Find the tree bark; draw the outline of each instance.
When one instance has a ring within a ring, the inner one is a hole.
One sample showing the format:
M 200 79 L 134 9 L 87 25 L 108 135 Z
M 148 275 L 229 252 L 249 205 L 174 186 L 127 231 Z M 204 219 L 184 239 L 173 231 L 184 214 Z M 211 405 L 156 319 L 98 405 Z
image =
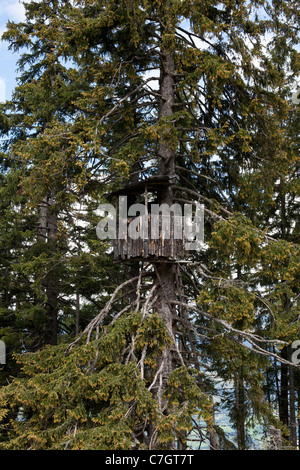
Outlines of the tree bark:
M 281 375 L 280 373 L 281 379 L 280 386 L 279 409 L 279 417 L 281 422 L 288 428 L 289 422 L 289 411 L 288 388 L 288 367 L 285 363 L 281 363 Z M 288 355 L 286 346 L 281 350 L 281 357 L 287 360 Z M 287 437 L 289 436 L 284 436 Z
M 45 307 L 47 316 L 45 327 L 44 340 L 45 344 L 56 345 L 57 343 L 57 308 L 58 310 L 57 301 L 57 280 L 53 274 L 53 271 L 49 272 L 45 275 L 44 286 L 46 297 Z M 50 197 L 45 197 L 39 207 L 39 221 L 38 240 L 42 242 L 51 244 L 55 247 L 55 238 L 57 231 L 57 217 L 51 210 L 51 206 L 53 205 L 53 201 Z
M 292 446 L 296 448 L 297 444 L 297 438 L 296 419 L 296 408 L 295 410 L 296 402 L 295 393 L 294 374 L 294 370 L 292 366 L 289 366 L 289 379 L 290 401 L 290 442 Z
M 171 338 L 175 338 L 174 307 L 171 302 L 175 299 L 175 283 L 176 275 L 174 265 L 166 260 L 158 263 L 154 263 L 154 268 L 156 273 L 157 299 L 155 307 L 165 326 Z M 174 61 L 172 52 L 163 50 L 161 54 L 160 79 L 160 93 L 159 118 L 163 120 L 173 116 L 174 96 Z M 172 124 L 166 124 L 164 131 L 161 134 L 158 149 L 158 176 L 167 175 L 172 176 L 175 172 L 175 157 L 169 141 L 169 128 Z M 161 375 L 161 382 L 156 388 L 155 394 L 159 405 L 163 413 L 168 414 L 168 403 L 164 400 L 163 395 L 170 375 L 174 368 L 174 358 L 172 350 L 168 348 L 160 359 L 158 366 L 162 370 Z M 158 194 L 158 203 L 171 206 L 174 202 L 174 195 L 172 185 L 168 183 Z M 167 448 L 172 448 L 175 442 L 170 442 Z
M 217 434 L 214 428 L 210 428 L 209 430 L 209 434 L 210 450 L 214 450 L 212 451 L 218 450 L 218 445 Z M 213 422 L 215 425 L 215 416 L 214 405 L 213 408 Z
M 282 450 L 282 438 L 281 431 L 280 429 L 276 429 L 274 426 L 270 426 L 270 449 L 268 450 Z
M 299 443 L 298 450 L 300 450 L 300 386 L 297 386 L 297 396 L 298 410 L 297 417 L 298 437 Z
M 245 450 L 246 446 L 245 425 L 245 394 L 243 380 L 243 373 L 242 368 L 239 374 L 236 374 L 234 380 L 235 393 L 236 409 L 236 422 L 237 436 L 238 450 Z

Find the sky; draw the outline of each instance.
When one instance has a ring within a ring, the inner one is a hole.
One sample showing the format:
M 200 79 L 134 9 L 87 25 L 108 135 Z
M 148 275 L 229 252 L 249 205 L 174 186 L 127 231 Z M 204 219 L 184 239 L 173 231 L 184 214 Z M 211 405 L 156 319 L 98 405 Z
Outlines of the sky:
M 18 55 L 8 50 L 8 45 L 6 41 L 0 41 L 0 102 L 10 99 L 12 91 L 16 85 L 17 65 Z M 9 20 L 17 22 L 24 20 L 24 6 L 17 0 L 0 0 L 0 37 L 1 37 L 6 28 L 7 21 Z

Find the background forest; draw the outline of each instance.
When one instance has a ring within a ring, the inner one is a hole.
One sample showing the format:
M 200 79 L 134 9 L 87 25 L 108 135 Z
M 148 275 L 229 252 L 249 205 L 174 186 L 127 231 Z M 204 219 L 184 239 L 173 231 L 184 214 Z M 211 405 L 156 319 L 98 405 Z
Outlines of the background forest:
M 0 449 L 5 450 L 130 450 L 181 449 L 242 450 L 272 446 L 270 429 L 281 430 L 283 448 L 298 449 L 300 434 L 300 373 L 294 342 L 300 340 L 299 305 L 299 101 L 297 93 L 300 65 L 299 40 L 300 1 L 264 0 L 35 0 L 24 2 L 27 18 L 20 22 L 9 21 L 2 38 L 19 56 L 16 86 L 11 99 L 0 105 L 0 338 L 6 346 L 6 363 L 0 366 Z M 161 204 L 186 204 L 197 201 L 204 205 L 204 242 L 201 249 L 167 256 L 162 249 L 153 255 L 119 256 L 109 239 L 99 239 L 96 229 L 101 219 L 100 204 L 118 202 L 118 196 L 126 194 L 132 203 L 156 200 Z M 218 417 L 226 414 L 226 426 Z

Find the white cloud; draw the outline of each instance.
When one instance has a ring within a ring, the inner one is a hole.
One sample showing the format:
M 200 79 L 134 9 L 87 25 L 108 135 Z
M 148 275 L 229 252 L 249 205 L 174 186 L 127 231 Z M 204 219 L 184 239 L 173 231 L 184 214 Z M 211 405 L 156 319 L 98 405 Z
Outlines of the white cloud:
M 7 15 L 14 21 L 20 21 L 24 20 L 25 16 L 25 9 L 23 4 L 15 0 L 11 1 L 7 1 Z
M 1 11 L 0 15 L 1 29 L 4 22 L 5 24 L 7 20 L 15 21 L 18 22 L 24 20 L 25 16 L 25 10 L 24 5 L 17 0 L 1 0 Z
M 4 25 L 0 25 L 0 39 L 2 35 L 6 30 L 6 27 Z
M 1 76 L 0 78 L 0 103 L 2 103 L 6 101 L 6 85 L 5 78 L 4 80 Z
M 18 0 L 1 0 L 0 21 L 0 40 L 2 36 L 2 35 L 6 30 L 6 25 L 8 20 L 10 21 L 19 22 L 25 20 L 25 9 L 23 4 Z M 3 46 L 3 42 L 0 41 L 0 47 Z M 26 0 L 29 2 L 32 0 Z

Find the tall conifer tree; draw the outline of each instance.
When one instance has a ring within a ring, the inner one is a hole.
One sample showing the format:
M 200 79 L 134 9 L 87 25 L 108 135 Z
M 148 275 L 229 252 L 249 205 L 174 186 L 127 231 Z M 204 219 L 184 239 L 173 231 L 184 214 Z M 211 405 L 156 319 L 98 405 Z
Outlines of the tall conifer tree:
M 209 1 L 82 1 L 51 3 L 53 33 L 43 41 L 32 43 L 31 34 L 39 34 L 31 22 L 30 11 L 35 17 L 49 7 L 47 2 L 31 3 L 25 25 L 11 25 L 6 37 L 17 45 L 28 45 L 35 52 L 42 51 L 50 65 L 40 81 L 34 82 L 34 76 L 23 75 L 24 99 L 33 98 L 32 126 L 39 124 L 38 132 L 24 140 L 17 137 L 13 155 L 26 154 L 27 186 L 41 177 L 36 193 L 45 198 L 53 194 L 59 210 L 74 205 L 81 190 L 95 201 L 106 190 L 118 189 L 138 175 L 140 182 L 153 175 L 167 182 L 158 193 L 159 204 L 189 203 L 196 199 L 205 204 L 205 249 L 187 253 L 184 260 L 150 259 L 128 261 L 136 275 L 123 279 L 104 305 L 100 293 L 108 289 L 103 284 L 95 301 L 101 304 L 100 312 L 81 330 L 72 343 L 66 337 L 59 345 L 19 358 L 26 374 L 1 389 L 2 414 L 4 418 L 3 443 L 4 448 L 61 449 L 185 449 L 194 440 L 208 440 L 212 449 L 228 443 L 221 430 L 215 426 L 209 369 L 201 356 L 207 352 L 218 375 L 234 380 L 236 394 L 234 422 L 238 431 L 238 447 L 245 448 L 246 403 L 250 403 L 258 417 L 273 419 L 268 405 L 260 403 L 262 384 L 261 365 L 256 355 L 274 358 L 287 367 L 291 364 L 277 351 L 271 352 L 272 344 L 287 345 L 298 332 L 291 327 L 291 316 L 296 308 L 298 246 L 291 240 L 282 240 L 265 225 L 267 210 L 270 217 L 275 198 L 294 192 L 285 185 L 277 193 L 271 183 L 265 190 L 263 199 L 254 186 L 264 182 L 263 177 L 272 166 L 269 153 L 270 142 L 276 142 L 277 152 L 272 153 L 278 167 L 284 168 L 286 155 L 283 146 L 294 163 L 293 136 L 288 143 L 283 127 L 289 107 L 286 95 L 278 96 L 278 87 L 286 83 L 285 72 L 278 68 L 262 42 L 262 34 L 283 32 L 290 45 L 285 53 L 295 61 L 294 45 L 298 26 L 297 10 L 283 2 Z M 40 88 L 47 81 L 48 105 L 42 106 Z M 72 62 L 73 67 L 62 68 L 55 54 Z M 29 202 L 34 208 L 42 201 L 29 191 Z M 87 247 L 96 246 L 86 227 Z M 27 126 L 27 117 L 16 115 L 21 126 Z M 289 310 L 281 301 L 287 298 L 294 303 Z M 49 116 L 46 120 L 38 115 L 40 108 Z M 281 204 L 281 228 L 286 215 Z M 55 285 L 56 299 L 63 287 Z M 86 290 L 95 288 L 90 278 Z M 16 420 L 22 406 L 23 420 Z M 59 247 L 57 253 L 60 260 L 64 249 Z M 52 75 L 53 62 L 59 73 Z M 294 178 L 286 167 L 286 178 Z

